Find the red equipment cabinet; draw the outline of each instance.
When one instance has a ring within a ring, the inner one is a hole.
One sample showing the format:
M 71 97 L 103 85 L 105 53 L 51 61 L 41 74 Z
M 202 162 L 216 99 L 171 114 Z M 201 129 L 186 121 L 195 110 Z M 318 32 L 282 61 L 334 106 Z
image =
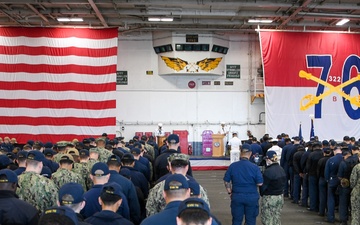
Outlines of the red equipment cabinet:
M 181 153 L 186 154 L 188 154 L 188 131 L 186 130 L 173 130 L 173 134 L 177 134 L 179 137 L 180 141 L 180 145 Z

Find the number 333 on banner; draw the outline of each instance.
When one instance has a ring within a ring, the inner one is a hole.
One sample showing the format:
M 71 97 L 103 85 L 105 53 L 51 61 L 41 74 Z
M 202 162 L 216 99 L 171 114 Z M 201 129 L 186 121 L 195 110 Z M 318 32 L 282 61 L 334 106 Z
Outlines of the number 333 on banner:
M 321 118 L 321 100 L 334 92 L 338 94 L 343 97 L 343 102 L 344 108 L 348 116 L 352 119 L 356 120 L 360 118 L 360 95 L 350 96 L 351 89 L 356 87 L 360 94 L 360 82 L 356 82 L 360 80 L 360 74 L 350 79 L 351 74 L 351 70 L 354 66 L 359 73 L 360 69 L 360 57 L 356 55 L 351 55 L 345 60 L 342 73 L 343 83 L 339 84 L 338 86 L 334 86 L 326 82 L 327 80 L 335 82 L 340 82 L 340 76 L 329 76 L 331 65 L 332 67 L 332 60 L 330 55 L 307 55 L 307 64 L 308 68 L 321 68 L 322 70 L 320 78 L 313 76 L 313 75 L 302 70 L 299 73 L 299 77 L 314 81 L 319 84 L 317 88 L 316 95 L 309 94 L 303 97 L 300 104 L 300 110 L 306 110 L 315 104 L 315 118 Z M 359 107 L 355 110 L 351 105 Z M 326 86 L 329 90 L 323 92 Z

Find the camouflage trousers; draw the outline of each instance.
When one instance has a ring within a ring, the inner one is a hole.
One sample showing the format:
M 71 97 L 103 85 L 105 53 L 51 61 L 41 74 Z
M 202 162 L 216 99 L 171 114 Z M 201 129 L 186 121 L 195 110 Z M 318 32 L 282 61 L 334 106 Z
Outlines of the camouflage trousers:
M 263 195 L 261 199 L 261 218 L 262 224 L 267 225 L 281 225 L 281 211 L 284 204 L 284 202 L 283 195 Z
M 360 189 L 359 187 L 355 187 L 352 191 L 351 196 L 351 225 L 360 225 Z

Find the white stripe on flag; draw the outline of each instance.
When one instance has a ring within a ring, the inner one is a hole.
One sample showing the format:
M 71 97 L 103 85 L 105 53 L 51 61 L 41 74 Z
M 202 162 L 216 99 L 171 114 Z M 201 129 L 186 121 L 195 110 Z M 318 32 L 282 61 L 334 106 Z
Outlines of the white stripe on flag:
M 18 90 L 14 91 L 0 91 L 0 99 L 12 99 L 14 100 L 19 99 L 38 100 L 42 100 L 46 99 L 51 100 L 73 100 L 94 101 L 100 101 L 98 102 L 109 100 L 114 100 L 116 92 L 115 91 L 99 92 L 88 92 L 66 91 L 59 92 L 47 91 L 33 91 Z
M 0 115 L 2 116 L 17 117 L 21 116 L 34 117 L 45 117 L 64 118 L 68 117 L 89 118 L 103 118 L 114 117 L 116 114 L 116 109 L 113 108 L 111 109 L 94 110 L 88 109 L 84 110 L 80 109 L 70 109 L 72 108 L 60 109 L 50 110 L 47 108 L 29 109 L 31 108 L 0 108 Z
M 103 66 L 116 65 L 117 56 L 103 57 L 98 58 L 94 57 L 69 56 L 39 56 L 17 55 L 0 55 L 0 62 L 4 64 L 18 64 L 20 63 L 32 65 L 36 65 L 43 64 L 51 66 L 54 65 L 68 65 L 75 64 L 81 66 Z
M 106 39 L 91 39 L 71 37 L 72 38 L 47 38 L 43 37 L 39 38 L 17 37 L 2 37 L 0 34 L 0 45 L 13 46 L 18 46 L 41 47 L 48 47 L 59 48 L 74 47 L 81 48 L 100 49 L 116 47 L 117 46 L 118 38 Z
M 3 82 L 22 82 L 20 81 L 29 82 L 44 82 L 44 76 L 48 77 L 47 78 L 47 82 L 56 83 L 76 82 L 77 83 L 100 84 L 105 84 L 107 83 L 116 82 L 116 77 L 113 72 L 112 74 L 96 75 L 78 74 L 72 73 L 60 74 L 30 73 L 8 73 L 0 72 L 0 77 Z

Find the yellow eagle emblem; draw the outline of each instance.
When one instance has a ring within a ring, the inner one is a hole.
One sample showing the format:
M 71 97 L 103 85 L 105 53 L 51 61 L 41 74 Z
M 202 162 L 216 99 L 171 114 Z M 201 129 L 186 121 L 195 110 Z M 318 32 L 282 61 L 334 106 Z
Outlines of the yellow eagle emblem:
M 207 72 L 216 68 L 217 68 L 222 59 L 222 57 L 216 58 L 206 58 L 195 63 L 191 62 L 189 63 L 186 61 L 179 58 L 173 58 L 169 57 L 161 56 L 162 60 L 165 62 L 168 67 L 178 72 L 186 68 L 186 72 L 199 72 L 199 68 L 200 69 Z

